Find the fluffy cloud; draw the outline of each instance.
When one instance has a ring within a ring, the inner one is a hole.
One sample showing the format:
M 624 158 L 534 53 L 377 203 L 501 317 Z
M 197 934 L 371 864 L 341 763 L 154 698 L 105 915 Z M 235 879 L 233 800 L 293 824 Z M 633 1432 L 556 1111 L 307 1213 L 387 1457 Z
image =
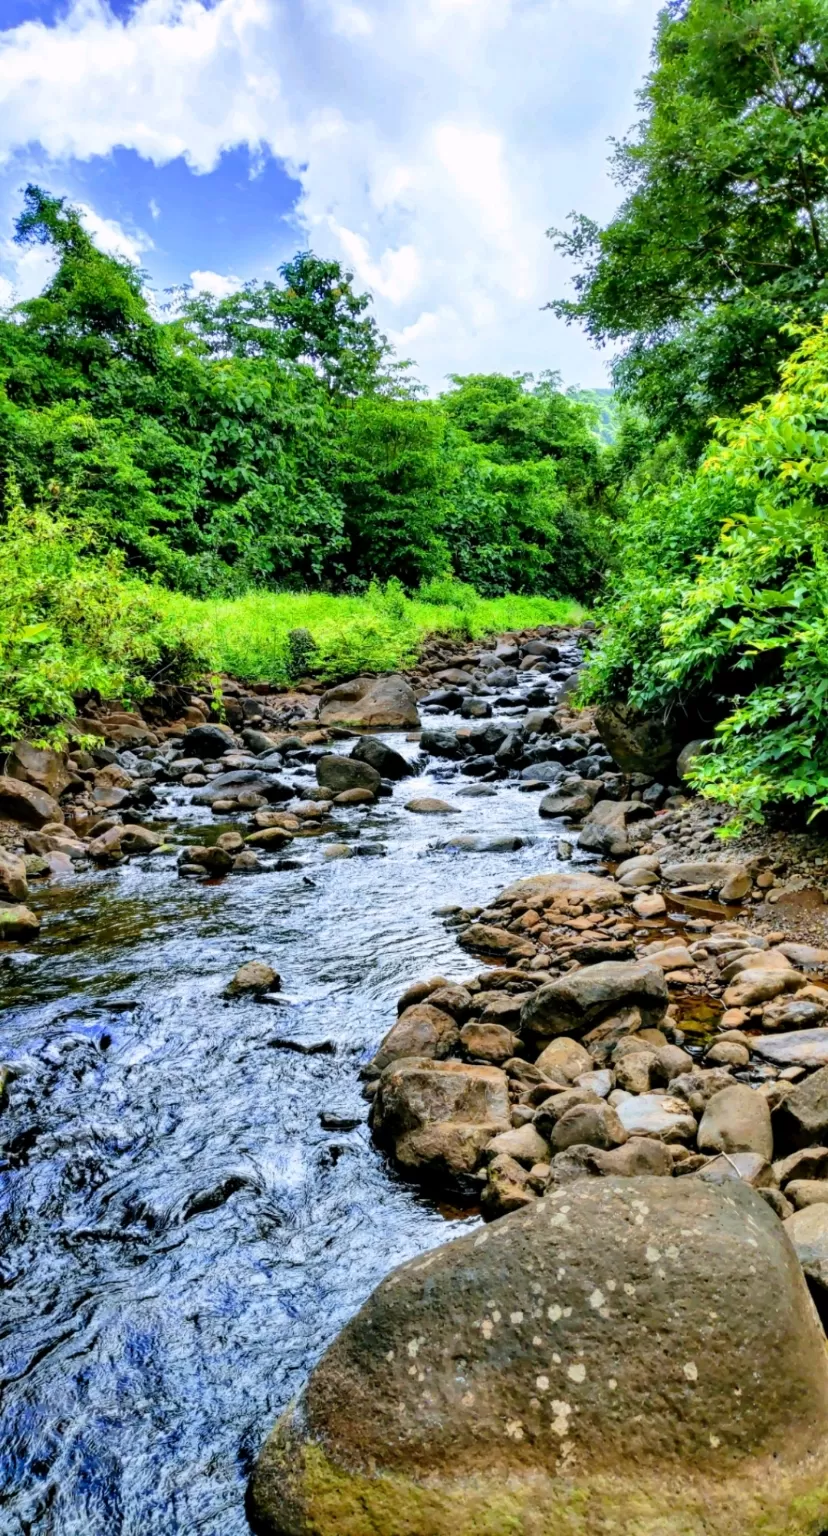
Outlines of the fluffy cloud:
M 449 369 L 561 367 L 571 380 L 601 383 L 603 367 L 582 338 L 539 311 L 546 298 L 565 289 L 566 274 L 543 232 L 550 223 L 562 223 L 573 206 L 605 216 L 617 197 L 606 175 L 606 138 L 625 129 L 633 113 L 633 91 L 644 67 L 659 0 L 358 0 L 213 0 L 139 0 L 126 22 L 114 18 L 104 0 L 72 0 L 67 15 L 50 27 L 34 21 L 0 33 L 0 159 L 36 142 L 53 158 L 99 156 L 122 144 L 158 164 L 183 155 L 196 173 L 211 170 L 224 150 L 241 144 L 281 157 L 302 187 L 297 216 L 318 252 L 342 257 L 374 294 L 379 320 L 435 387 Z M 238 279 L 200 273 L 226 285 Z
M 242 279 L 232 275 L 225 276 L 209 270 L 195 270 L 190 273 L 190 282 L 194 291 L 199 294 L 205 292 L 219 299 L 225 298 L 239 291 L 243 285 Z

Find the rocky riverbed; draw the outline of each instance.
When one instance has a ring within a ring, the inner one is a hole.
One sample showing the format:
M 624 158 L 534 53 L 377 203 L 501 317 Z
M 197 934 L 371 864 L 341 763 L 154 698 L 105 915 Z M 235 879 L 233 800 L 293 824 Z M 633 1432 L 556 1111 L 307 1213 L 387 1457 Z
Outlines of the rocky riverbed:
M 0 778 L 3 974 L 8 1080 L 4 1112 L 6 1235 L 1 1264 L 13 1322 L 4 1346 L 6 1506 L 12 1532 L 243 1532 L 243 1482 L 275 1413 L 299 1387 L 313 1361 L 392 1266 L 471 1226 L 469 1244 L 576 1198 L 593 1225 L 618 1218 L 608 1194 L 654 1179 L 648 1201 L 700 1201 L 698 1220 L 725 1220 L 717 1201 L 739 1182 L 773 1264 L 787 1230 L 819 1302 L 828 1271 L 828 973 L 819 840 L 778 834 L 721 845 L 714 839 L 719 813 L 683 792 L 680 763 L 619 769 L 590 715 L 572 711 L 570 683 L 590 634 L 544 632 L 504 638 L 489 651 L 435 642 L 412 677 L 354 681 L 320 695 L 308 681 L 286 697 L 225 682 L 221 712 L 203 695 L 166 690 L 139 717 L 84 701 L 83 724 L 95 741 L 66 760 L 19 745 Z M 359 1523 L 277 1524 L 272 1454 L 250 1508 L 262 1530 L 362 1532 Z M 525 1406 L 502 1423 L 468 1421 L 472 1442 L 495 1433 L 527 1457 Z M 785 1498 L 810 1497 L 815 1478 L 788 1467 Z M 556 1385 L 557 1444 L 577 1407 Z M 808 1322 L 778 1346 L 807 1355 Z M 589 1356 L 584 1337 L 565 1370 Z

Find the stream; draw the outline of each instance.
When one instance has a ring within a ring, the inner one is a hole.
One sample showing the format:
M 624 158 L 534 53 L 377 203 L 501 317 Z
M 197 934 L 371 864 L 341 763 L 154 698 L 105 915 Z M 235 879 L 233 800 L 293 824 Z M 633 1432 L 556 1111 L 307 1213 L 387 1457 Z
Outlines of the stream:
M 538 795 L 501 780 L 492 798 L 455 798 L 473 783 L 456 765 L 435 761 L 368 810 L 335 808 L 336 821 L 376 854 L 325 863 L 325 839 L 296 841 L 288 867 L 198 884 L 177 877 L 176 854 L 159 854 L 54 883 L 33 901 L 44 925 L 36 946 L 0 949 L 3 1057 L 16 1073 L 2 1121 L 0 1276 L 0 1533 L 14 1536 L 246 1536 L 245 1481 L 267 1431 L 335 1334 L 392 1266 L 469 1228 L 469 1213 L 439 1209 L 395 1176 L 371 1144 L 357 1072 L 393 1021 L 398 994 L 415 978 L 440 973 L 460 979 L 485 968 L 458 948 L 435 908 L 480 903 L 520 875 L 557 867 L 559 825 L 538 818 Z M 179 787 L 170 789 L 154 823 L 200 843 L 224 830 Z M 270 962 L 282 976 L 282 1001 L 226 1000 L 222 991 L 239 965 L 252 958 Z M 450 835 L 479 831 L 525 835 L 528 844 L 511 853 L 459 853 L 441 846 Z M 463 813 L 450 818 L 410 814 L 404 802 L 427 793 L 454 800 Z M 273 1042 L 332 1045 L 334 1053 L 302 1055 Z M 322 1129 L 321 1113 L 359 1120 L 351 1131 Z M 311 763 L 284 776 L 305 790 L 315 781 Z M 411 759 L 420 750 L 402 734 L 382 734 Z M 427 724 L 468 725 L 464 719 L 424 717 Z

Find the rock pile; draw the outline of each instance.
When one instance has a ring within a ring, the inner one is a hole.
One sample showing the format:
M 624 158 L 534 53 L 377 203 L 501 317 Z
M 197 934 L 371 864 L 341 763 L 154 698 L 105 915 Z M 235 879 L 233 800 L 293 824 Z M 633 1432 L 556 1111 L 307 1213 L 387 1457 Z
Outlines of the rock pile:
M 452 914 L 461 946 L 497 962 L 474 977 L 451 983 L 443 976 L 415 984 L 400 999 L 399 1016 L 365 1073 L 374 1136 L 406 1175 L 477 1193 L 489 1220 L 533 1204 L 541 1197 L 580 1178 L 648 1174 L 750 1183 L 782 1219 L 828 1198 L 828 981 L 828 951 L 790 942 L 777 945 L 731 921 L 709 926 L 703 935 L 664 934 L 638 943 L 628 915 L 637 888 L 596 875 L 560 873 L 534 876 L 508 887 L 485 909 Z M 682 1029 L 682 1008 L 695 991 L 703 995 L 717 1024 L 702 1035 Z

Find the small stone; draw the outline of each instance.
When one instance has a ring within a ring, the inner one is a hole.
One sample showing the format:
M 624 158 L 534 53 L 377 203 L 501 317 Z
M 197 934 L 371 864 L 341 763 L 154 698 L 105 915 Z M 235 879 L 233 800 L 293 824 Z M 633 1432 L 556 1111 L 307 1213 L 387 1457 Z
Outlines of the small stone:
M 667 911 L 667 905 L 664 897 L 657 893 L 650 893 L 642 892 L 635 897 L 632 903 L 632 909 L 644 920 L 660 917 Z
M 346 790 L 334 795 L 333 805 L 344 806 L 373 804 L 375 796 L 368 789 L 358 787 Z
M 548 1163 L 550 1154 L 549 1144 L 538 1133 L 534 1125 L 527 1124 L 519 1129 L 513 1129 L 500 1133 L 489 1144 L 485 1150 L 485 1156 L 488 1161 L 501 1154 L 507 1154 L 530 1169 L 534 1163 L 541 1162 Z
M 277 972 L 265 962 L 251 961 L 242 965 L 229 983 L 227 990 L 229 995 L 252 994 L 261 994 L 267 992 L 279 992 L 282 983 Z
M 574 1105 L 559 1119 L 552 1132 L 551 1145 L 555 1152 L 563 1151 L 576 1144 L 596 1147 L 608 1151 L 623 1144 L 627 1139 L 627 1133 L 616 1111 L 608 1103 Z
M 708 1051 L 703 1059 L 706 1066 L 729 1066 L 737 1068 L 745 1067 L 749 1064 L 750 1052 L 744 1045 L 738 1043 L 726 1041 L 717 1041 Z
M 417 797 L 406 803 L 405 810 L 416 814 L 433 815 L 449 815 L 460 814 L 459 808 L 441 799 L 430 797 Z

